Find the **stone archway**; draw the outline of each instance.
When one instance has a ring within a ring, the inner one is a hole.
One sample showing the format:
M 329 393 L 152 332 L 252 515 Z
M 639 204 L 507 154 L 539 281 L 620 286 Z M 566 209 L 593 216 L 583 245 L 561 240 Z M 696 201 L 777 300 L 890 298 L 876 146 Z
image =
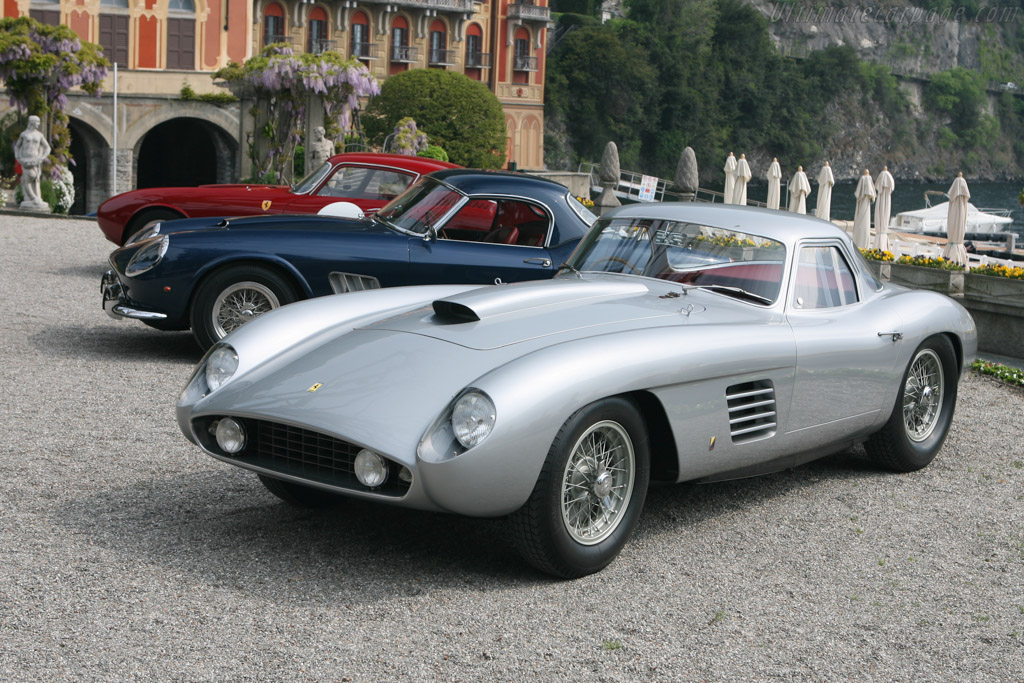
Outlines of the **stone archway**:
M 144 134 L 136 143 L 134 151 L 136 188 L 171 186 L 194 186 L 204 184 L 229 182 L 233 180 L 237 147 L 235 140 L 219 127 L 203 119 L 179 116 L 157 124 Z
M 74 178 L 75 200 L 69 212 L 73 215 L 82 215 L 96 210 L 100 204 L 108 195 L 110 168 L 110 148 L 103 135 L 92 126 L 80 119 L 73 116 L 69 118 L 70 150 L 74 164 L 70 167 Z

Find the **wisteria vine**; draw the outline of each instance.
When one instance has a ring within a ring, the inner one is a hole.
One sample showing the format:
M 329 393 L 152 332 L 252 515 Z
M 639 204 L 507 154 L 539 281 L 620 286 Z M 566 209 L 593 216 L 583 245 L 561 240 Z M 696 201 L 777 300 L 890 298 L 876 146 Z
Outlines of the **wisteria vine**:
M 429 146 L 428 136 L 418 129 L 416 122 L 412 117 L 405 117 L 400 120 L 394 129 L 392 151 L 398 154 L 414 156 Z
M 249 152 L 256 178 L 271 176 L 278 182 L 283 182 L 288 167 L 292 162 L 296 145 L 300 142 L 310 95 L 317 95 L 323 104 L 325 116 L 325 134 L 333 143 L 351 128 L 354 113 L 359 109 L 359 98 L 378 95 L 381 87 L 367 68 L 356 60 L 346 60 L 335 52 L 295 55 L 292 49 L 282 43 L 266 47 L 259 55 L 249 59 L 242 65 L 232 63 L 217 72 L 213 77 L 225 80 L 237 96 L 254 98 L 255 104 L 250 111 L 257 124 L 258 134 L 264 138 L 266 145 L 250 143 Z
M 71 29 L 63 25 L 52 26 L 42 24 L 28 17 L 0 18 L 0 78 L 3 82 L 11 105 L 24 115 L 36 115 L 49 121 L 51 152 L 44 169 L 54 181 L 61 180 L 69 164 L 74 163 L 70 153 L 70 134 L 66 109 L 68 92 L 77 86 L 89 94 L 98 95 L 109 64 L 98 45 L 81 41 Z

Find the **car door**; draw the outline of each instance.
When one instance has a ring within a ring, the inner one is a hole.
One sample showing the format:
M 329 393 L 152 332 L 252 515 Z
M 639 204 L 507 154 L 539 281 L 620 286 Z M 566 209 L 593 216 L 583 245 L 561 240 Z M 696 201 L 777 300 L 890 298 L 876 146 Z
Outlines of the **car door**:
M 403 191 L 417 178 L 416 174 L 392 167 L 341 163 L 315 188 L 307 195 L 294 195 L 284 208 L 289 213 L 315 213 L 328 204 L 341 201 L 347 201 L 355 204 L 365 211 L 380 208 Z
M 844 245 L 838 241 L 812 241 L 799 244 L 792 271 L 787 304 L 787 319 L 793 331 L 797 351 L 796 374 L 788 426 L 790 434 L 804 432 L 798 439 L 812 445 L 851 435 L 876 423 L 882 410 L 887 414 L 892 406 L 882 404 L 900 375 L 896 365 L 901 343 L 901 320 L 897 314 L 883 305 L 880 297 L 875 296 L 865 275 L 853 269 Z
M 410 276 L 424 282 L 482 284 L 491 283 L 498 279 L 508 282 L 542 279 L 553 276 L 556 267 L 547 246 L 553 222 L 551 211 L 540 203 L 517 197 L 475 197 L 466 202 L 442 224 L 422 237 L 410 238 Z

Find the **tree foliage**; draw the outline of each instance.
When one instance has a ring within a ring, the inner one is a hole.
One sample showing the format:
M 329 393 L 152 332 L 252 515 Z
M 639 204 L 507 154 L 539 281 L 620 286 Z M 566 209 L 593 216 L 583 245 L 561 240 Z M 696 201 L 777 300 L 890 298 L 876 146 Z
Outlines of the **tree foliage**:
M 503 110 L 496 96 L 483 84 L 459 73 L 433 69 L 416 69 L 390 76 L 383 84 L 380 95 L 371 100 L 362 119 L 368 137 L 373 144 L 381 145 L 403 117 L 412 117 L 419 129 L 427 134 L 431 142 L 444 148 L 453 163 L 480 168 L 499 168 L 504 165 L 506 149 L 506 130 Z

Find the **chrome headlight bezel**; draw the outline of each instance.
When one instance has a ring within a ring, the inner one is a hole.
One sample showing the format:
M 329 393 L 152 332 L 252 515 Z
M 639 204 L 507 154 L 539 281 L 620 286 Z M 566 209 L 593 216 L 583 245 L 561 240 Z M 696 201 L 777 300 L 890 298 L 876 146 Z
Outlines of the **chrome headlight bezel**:
M 158 222 L 143 229 L 133 235 L 125 242 L 123 246 L 129 246 L 143 242 L 160 234 L 162 223 Z
M 211 394 L 231 380 L 238 368 L 238 354 L 234 348 L 226 344 L 218 344 L 211 349 L 204 363 L 203 372 L 206 385 Z
M 467 389 L 454 400 L 451 405 L 449 418 L 453 434 L 460 445 L 467 450 L 473 448 L 486 440 L 493 431 L 496 421 L 496 408 L 494 403 L 486 393 L 476 389 Z
M 161 262 L 169 247 L 169 235 L 151 237 L 148 243 L 138 242 L 142 245 L 130 259 L 125 269 L 125 276 L 130 277 L 135 277 L 151 270 Z

